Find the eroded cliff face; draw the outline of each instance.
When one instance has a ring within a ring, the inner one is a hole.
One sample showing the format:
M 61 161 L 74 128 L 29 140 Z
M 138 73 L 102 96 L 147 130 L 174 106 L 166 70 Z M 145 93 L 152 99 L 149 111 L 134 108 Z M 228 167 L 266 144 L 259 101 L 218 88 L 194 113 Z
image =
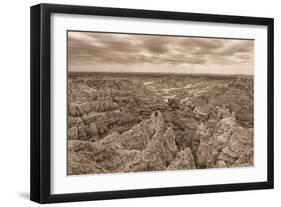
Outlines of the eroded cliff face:
M 210 127 L 201 124 L 197 131 L 200 141 L 197 152 L 197 160 L 198 168 L 226 167 L 250 166 L 253 165 L 253 130 L 244 128 L 238 125 L 234 117 L 230 116 L 229 117 L 223 118 L 218 122 L 214 129 Z
M 68 174 L 87 174 L 98 173 L 121 172 L 150 171 L 191 169 L 202 168 L 239 167 L 249 166 L 253 165 L 253 133 L 252 129 L 246 129 L 238 125 L 234 117 L 231 116 L 223 118 L 215 125 L 205 125 L 201 122 L 196 131 L 197 139 L 199 139 L 198 146 L 189 147 L 179 150 L 176 144 L 175 132 L 172 128 L 167 126 L 160 111 L 157 111 L 152 114 L 150 119 L 143 121 L 129 130 L 121 134 L 115 132 L 98 141 L 93 142 L 78 140 L 69 140 L 68 145 Z
M 237 167 L 253 166 L 254 143 L 253 138 L 253 83 L 251 78 L 189 78 L 179 77 L 176 81 L 172 78 L 160 78 L 152 79 L 139 77 L 128 80 L 111 78 L 107 80 L 91 78 L 77 77 L 69 80 L 68 122 L 68 174 L 73 175 L 103 173 L 111 173 L 145 171 L 174 170 Z
M 121 134 L 115 133 L 109 135 L 98 141 L 94 142 L 75 140 L 69 140 L 68 147 L 69 158 L 68 173 L 71 174 L 97 173 L 118 172 L 162 170 L 166 169 L 176 157 L 178 150 L 175 141 L 175 134 L 172 128 L 166 126 L 160 111 L 157 111 L 152 114 L 150 119 L 143 121 L 129 130 Z

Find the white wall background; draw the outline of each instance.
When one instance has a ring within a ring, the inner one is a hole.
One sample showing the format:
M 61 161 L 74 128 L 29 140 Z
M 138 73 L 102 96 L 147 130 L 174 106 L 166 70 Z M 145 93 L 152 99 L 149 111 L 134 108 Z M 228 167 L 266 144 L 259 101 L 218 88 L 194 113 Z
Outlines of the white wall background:
M 275 190 L 266 190 L 220 193 L 176 196 L 147 198 L 127 199 L 119 200 L 56 204 L 52 206 L 120 206 L 124 207 L 129 206 L 171 206 L 175 205 L 202 206 L 242 206 L 246 205 L 251 206 L 258 205 L 262 206 L 273 205 L 281 202 L 281 182 L 280 177 L 281 169 L 280 158 L 281 153 L 278 149 L 281 143 L 279 138 L 281 134 L 281 115 L 279 106 L 281 103 L 280 91 L 281 87 L 281 72 L 277 69 L 281 68 L 281 60 L 276 57 L 281 57 L 281 16 L 280 9 L 281 3 L 277 0 L 258 0 L 254 1 L 236 0 L 229 1 L 223 0 L 214 0 L 210 1 L 206 0 L 137 0 L 94 0 L 44 1 L 30 0 L 32 1 L 14 0 L 1 1 L 1 14 L 0 51 L 1 55 L 0 66 L 0 92 L 1 96 L 0 107 L 0 128 L 1 132 L 0 165 L 0 206 L 36 206 L 36 203 L 29 201 L 29 143 L 29 112 L 29 97 L 30 99 L 29 86 L 29 6 L 42 2 L 49 3 L 76 4 L 98 6 L 123 7 L 127 8 L 146 9 L 165 10 L 189 12 L 227 14 L 234 15 L 275 17 L 275 136 Z

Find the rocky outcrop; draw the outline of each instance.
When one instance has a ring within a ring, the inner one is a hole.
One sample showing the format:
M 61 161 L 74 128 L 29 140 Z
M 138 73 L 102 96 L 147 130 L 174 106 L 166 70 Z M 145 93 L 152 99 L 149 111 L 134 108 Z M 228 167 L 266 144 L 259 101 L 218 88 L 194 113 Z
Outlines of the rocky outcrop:
M 82 174 L 145 171 L 209 168 L 219 168 L 253 166 L 253 129 L 254 125 L 253 108 L 253 78 L 241 76 L 226 77 L 206 76 L 195 77 L 181 76 L 162 77 L 158 76 L 136 75 L 87 74 L 81 73 L 68 77 L 68 163 L 68 172 L 73 175 Z
M 118 104 L 117 103 L 113 101 L 112 97 L 99 97 L 97 101 L 92 103 L 92 107 L 94 111 L 99 112 L 111 111 L 116 109 L 118 108 Z
M 172 128 L 166 126 L 161 113 L 162 112 L 156 111 L 151 116 L 150 120 L 145 120 L 131 129 L 121 134 L 113 133 L 96 142 L 92 142 L 77 140 L 69 140 L 68 147 L 69 151 L 68 161 L 69 163 L 68 174 L 74 174 L 101 173 L 114 172 L 141 171 L 160 170 L 166 169 L 172 162 L 175 158 L 178 150 L 175 141 L 175 134 Z M 73 134 L 77 135 L 77 129 Z M 179 155 L 179 159 L 184 155 Z
M 157 170 L 163 170 L 172 162 L 176 155 L 177 151 L 177 147 L 175 141 L 175 136 L 174 132 L 172 128 L 168 128 L 168 129 L 163 135 L 163 130 L 162 132 L 157 130 L 156 131 L 152 138 L 149 142 L 146 148 L 143 152 L 143 157 L 146 162 L 147 162 L 148 168 L 150 170 L 156 171 Z
M 219 121 L 215 128 L 215 130 L 212 134 L 208 132 L 209 128 L 201 124 L 198 128 L 197 132 L 200 137 L 200 144 L 198 148 L 197 155 L 197 161 L 200 168 L 226 167 L 248 166 L 253 165 L 253 133 L 252 129 L 244 128 L 238 125 L 234 117 L 230 116 L 222 119 Z
M 171 170 L 179 170 L 190 169 L 194 169 L 196 168 L 193 155 L 190 149 L 188 147 L 183 150 L 177 153 L 176 157 L 169 166 L 168 169 Z

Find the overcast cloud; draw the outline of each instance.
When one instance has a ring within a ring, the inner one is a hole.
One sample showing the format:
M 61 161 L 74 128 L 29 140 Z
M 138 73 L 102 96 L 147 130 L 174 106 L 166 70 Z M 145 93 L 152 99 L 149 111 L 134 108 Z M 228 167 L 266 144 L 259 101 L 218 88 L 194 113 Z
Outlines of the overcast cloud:
M 99 71 L 132 72 L 148 72 L 199 73 L 243 74 L 253 74 L 253 60 L 254 40 L 249 40 L 219 39 L 211 38 L 180 37 L 168 36 L 136 35 L 103 33 L 73 32 L 68 32 L 68 57 L 69 71 Z

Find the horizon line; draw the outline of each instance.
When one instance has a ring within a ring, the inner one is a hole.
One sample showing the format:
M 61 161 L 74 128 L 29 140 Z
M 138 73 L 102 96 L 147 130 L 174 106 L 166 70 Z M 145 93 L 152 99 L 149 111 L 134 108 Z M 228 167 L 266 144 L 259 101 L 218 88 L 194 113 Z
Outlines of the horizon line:
M 120 71 L 86 71 L 72 71 L 68 70 L 67 72 L 72 73 L 98 73 L 119 74 L 126 74 L 124 73 L 131 74 L 150 74 L 167 75 L 230 75 L 228 76 L 235 75 L 239 75 L 252 76 L 255 74 L 251 74 L 235 73 L 199 73 L 190 73 L 172 72 L 138 72 Z

